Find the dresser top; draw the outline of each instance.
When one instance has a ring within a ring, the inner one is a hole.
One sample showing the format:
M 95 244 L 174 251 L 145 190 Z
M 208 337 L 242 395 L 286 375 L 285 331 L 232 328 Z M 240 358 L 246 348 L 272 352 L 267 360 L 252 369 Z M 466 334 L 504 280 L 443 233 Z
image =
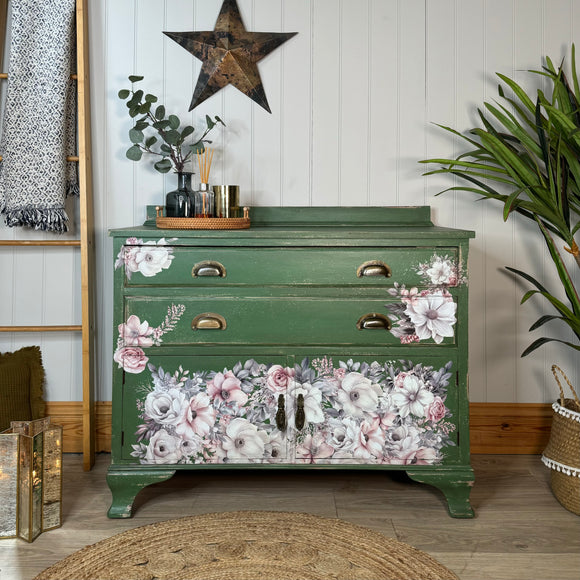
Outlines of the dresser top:
M 207 245 L 213 243 L 237 245 L 241 243 L 256 245 L 272 238 L 283 246 L 285 240 L 290 244 L 311 239 L 341 245 L 363 240 L 373 244 L 381 245 L 403 240 L 417 242 L 425 241 L 442 243 L 453 240 L 457 241 L 475 237 L 474 231 L 435 226 L 431 220 L 430 206 L 399 207 L 250 207 L 251 228 L 244 230 L 212 230 L 160 229 L 155 226 L 156 206 L 148 206 L 145 225 L 110 230 L 110 235 L 115 237 L 160 238 L 177 238 L 177 243 L 193 243 Z

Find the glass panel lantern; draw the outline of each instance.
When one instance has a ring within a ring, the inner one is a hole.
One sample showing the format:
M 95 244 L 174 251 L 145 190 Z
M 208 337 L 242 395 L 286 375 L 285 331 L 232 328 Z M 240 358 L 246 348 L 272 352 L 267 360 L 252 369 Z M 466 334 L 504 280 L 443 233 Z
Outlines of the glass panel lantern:
M 50 417 L 34 421 L 12 422 L 10 430 L 3 432 L 0 436 L 0 513 L 6 513 L 7 519 L 0 518 L 0 538 L 12 537 L 16 536 L 31 542 L 43 531 L 60 527 L 62 510 L 62 426 L 50 424 Z
M 13 538 L 17 536 L 18 526 L 18 503 L 19 459 L 19 443 L 20 439 L 19 434 L 7 431 L 0 433 L 0 538 Z

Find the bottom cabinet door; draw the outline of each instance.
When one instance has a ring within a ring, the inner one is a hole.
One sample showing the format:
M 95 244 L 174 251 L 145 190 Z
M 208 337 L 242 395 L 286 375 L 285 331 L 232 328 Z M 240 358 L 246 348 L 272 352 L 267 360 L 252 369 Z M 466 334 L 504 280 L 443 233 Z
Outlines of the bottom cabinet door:
M 431 465 L 457 461 L 459 456 L 457 428 L 462 424 L 459 418 L 460 406 L 458 402 L 458 376 L 455 358 L 418 356 L 412 360 L 388 360 L 370 355 L 355 357 L 325 355 L 320 357 L 296 357 L 293 381 L 288 392 L 289 428 L 295 431 L 295 462 L 319 464 L 359 464 L 363 463 L 408 466 L 415 465 Z
M 244 357 L 222 356 L 150 356 L 146 369 L 138 373 L 125 373 L 123 388 L 123 420 L 122 459 L 145 464 L 174 464 L 178 465 L 226 463 L 282 463 L 292 461 L 289 457 L 285 407 L 287 387 L 292 373 L 284 356 Z

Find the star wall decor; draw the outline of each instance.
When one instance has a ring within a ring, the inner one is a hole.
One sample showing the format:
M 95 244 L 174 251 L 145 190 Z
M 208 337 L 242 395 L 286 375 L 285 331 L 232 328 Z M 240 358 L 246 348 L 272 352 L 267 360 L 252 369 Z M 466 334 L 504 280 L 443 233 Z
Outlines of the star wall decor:
M 202 66 L 193 95 L 189 111 L 229 84 L 233 85 L 266 110 L 271 113 L 261 79 L 257 64 L 260 60 L 298 33 L 295 32 L 286 33 L 252 32 L 247 31 L 243 23 L 236 0 L 224 0 L 215 27 L 213 31 L 171 32 L 163 32 L 169 37 L 202 61 Z

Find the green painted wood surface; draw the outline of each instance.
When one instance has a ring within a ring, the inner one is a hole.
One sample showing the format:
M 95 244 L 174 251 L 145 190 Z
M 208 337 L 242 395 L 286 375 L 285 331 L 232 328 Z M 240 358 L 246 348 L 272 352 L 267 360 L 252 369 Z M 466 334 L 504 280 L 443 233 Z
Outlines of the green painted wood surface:
M 440 364 L 453 361 L 453 375 L 446 401 L 454 423 L 453 446 L 448 447 L 442 465 L 389 465 L 336 463 L 315 465 L 317 469 L 405 469 L 414 479 L 435 485 L 445 493 L 452 517 L 472 517 L 468 494 L 474 478 L 469 459 L 467 284 L 459 284 L 448 289 L 458 308 L 454 335 L 437 344 L 432 339 L 403 345 L 388 330 L 358 330 L 355 323 L 364 313 L 388 313 L 386 306 L 394 300 L 392 292 L 403 284 L 420 289 L 426 284 L 416 265 L 427 262 L 434 254 L 452 257 L 466 277 L 467 273 L 468 243 L 474 232 L 436 227 L 431 223 L 429 207 L 413 208 L 251 208 L 252 228 L 238 231 L 160 230 L 153 225 L 113 229 L 115 259 L 125 248 L 165 241 L 171 245 L 173 256 L 170 267 L 151 277 L 136 271 L 128 279 L 122 267 L 114 270 L 114 342 L 118 337 L 118 327 L 133 314 L 155 327 L 162 322 L 171 304 L 182 304 L 186 310 L 158 345 L 145 348 L 151 363 L 174 371 L 186 362 L 191 371 L 227 367 L 242 359 L 253 357 L 270 364 L 291 365 L 305 357 L 332 355 L 341 360 L 409 360 Z M 309 469 L 308 465 L 295 464 L 293 451 L 276 464 L 141 465 L 131 454 L 145 393 L 151 387 L 145 374 L 128 373 L 113 363 L 113 415 L 112 460 L 109 477 L 113 500 L 109 517 L 130 517 L 133 499 L 142 487 L 171 476 L 176 469 Z M 211 312 L 222 315 L 228 321 L 226 330 L 192 330 L 191 323 L 195 315 Z M 364 261 L 381 260 L 391 267 L 391 276 L 357 278 L 356 270 Z M 194 265 L 208 260 L 224 265 L 225 276 L 192 277 Z
M 286 248 L 281 261 L 279 247 L 253 248 L 250 252 L 245 248 L 225 248 L 216 247 L 196 248 L 177 246 L 173 250 L 173 258 L 171 267 L 150 278 L 146 278 L 141 272 L 135 272 L 127 282 L 127 286 L 189 285 L 198 287 L 207 286 L 249 285 L 256 286 L 302 285 L 353 286 L 376 286 L 388 288 L 395 283 L 411 286 L 425 286 L 425 280 L 417 273 L 420 264 L 429 262 L 433 254 L 433 248 L 404 247 L 351 249 L 347 248 Z M 459 259 L 457 247 L 439 247 L 437 252 L 455 261 Z

